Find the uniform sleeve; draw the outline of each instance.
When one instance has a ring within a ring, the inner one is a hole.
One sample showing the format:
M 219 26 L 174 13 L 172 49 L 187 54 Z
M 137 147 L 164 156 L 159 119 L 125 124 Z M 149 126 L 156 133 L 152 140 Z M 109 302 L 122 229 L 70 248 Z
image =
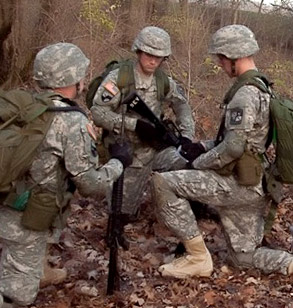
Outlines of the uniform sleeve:
M 170 90 L 167 96 L 166 95 L 166 100 L 170 103 L 176 117 L 176 123 L 182 135 L 192 140 L 194 139 L 195 135 L 195 124 L 192 115 L 191 109 L 185 96 L 183 88 L 176 83 L 173 79 L 169 78 L 170 86 Z
M 105 195 L 107 191 L 111 188 L 113 181 L 116 181 L 123 172 L 123 165 L 119 160 L 115 159 L 110 159 L 107 163 L 98 169 L 92 168 L 74 177 L 73 180 L 77 188 L 82 195 L 86 197 L 88 196 L 95 197 L 102 195 Z
M 64 162 L 66 170 L 70 173 L 71 177 L 81 194 L 85 196 L 93 196 L 101 194 L 104 194 L 105 190 L 108 189 L 112 182 L 116 180 L 120 176 L 123 171 L 123 165 L 118 159 L 112 159 L 103 166 L 99 167 L 99 159 L 96 148 L 91 129 L 91 126 L 86 117 L 82 114 L 76 113 L 69 125 L 69 130 L 65 144 L 64 151 Z
M 259 90 L 255 87 L 251 86 L 244 86 L 238 90 L 231 101 L 227 106 L 225 117 L 225 133 L 223 141 L 206 153 L 198 157 L 191 165 L 196 169 L 219 169 L 242 156 L 246 148 L 248 136 L 251 131 L 255 129 L 255 124 L 257 120 L 258 111 L 260 103 L 258 94 Z
M 121 129 L 122 118 L 121 114 L 119 110 L 121 95 L 120 91 L 117 86 L 118 69 L 116 69 L 108 74 L 108 75 L 97 90 L 94 97 L 93 102 L 93 106 L 91 107 L 91 111 L 95 125 L 101 127 L 110 131 L 115 131 L 119 133 L 120 127 Z M 128 116 L 125 116 L 125 129 L 127 130 L 134 131 L 135 129 L 137 120 Z

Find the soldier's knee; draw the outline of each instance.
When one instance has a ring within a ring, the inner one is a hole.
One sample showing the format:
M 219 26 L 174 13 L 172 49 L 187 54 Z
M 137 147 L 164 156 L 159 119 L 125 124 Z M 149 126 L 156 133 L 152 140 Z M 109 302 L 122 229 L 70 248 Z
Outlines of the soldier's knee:
M 253 258 L 254 252 L 236 252 L 231 249 L 230 249 L 228 253 L 228 257 L 227 260 L 230 265 L 241 269 L 246 269 L 254 267 L 253 260 Z
M 13 303 L 22 306 L 28 306 L 32 304 L 35 300 L 37 296 L 37 292 L 35 293 L 25 294 L 25 296 L 17 296 L 13 298 L 11 298 L 13 301 Z
M 155 171 L 152 175 L 152 176 L 151 180 L 153 187 L 157 187 L 157 185 L 164 184 L 165 186 L 165 181 L 163 177 L 160 173 L 156 172 Z
M 22 306 L 27 306 L 32 304 L 35 300 L 37 296 L 39 289 L 39 287 L 40 279 L 29 277 L 18 276 L 18 281 L 14 280 L 9 282 L 5 284 L 5 289 L 4 298 L 6 297 L 11 300 L 14 304 Z
M 156 172 L 154 172 L 151 179 L 151 186 L 152 192 L 155 197 L 155 199 L 172 194 L 172 190 L 165 178 L 160 173 Z

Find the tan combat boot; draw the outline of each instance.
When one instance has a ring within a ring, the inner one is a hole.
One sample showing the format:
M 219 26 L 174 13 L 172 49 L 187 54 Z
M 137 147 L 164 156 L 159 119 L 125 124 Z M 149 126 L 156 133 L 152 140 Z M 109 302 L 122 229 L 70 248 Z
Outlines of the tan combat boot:
M 293 275 L 293 261 L 291 261 L 290 265 L 289 263 L 288 272 L 289 277 L 292 273 Z
M 212 273 L 213 269 L 213 264 L 211 256 L 208 250 L 205 245 L 204 241 L 201 235 L 189 240 L 184 242 L 186 249 L 188 254 L 175 260 L 168 264 L 163 265 L 159 267 L 159 272 L 161 272 L 162 276 L 169 276 L 182 279 L 189 277 L 197 276 L 202 277 L 210 277 Z
M 40 281 L 40 289 L 49 285 L 53 285 L 61 283 L 66 279 L 67 275 L 67 270 L 64 268 L 61 269 L 57 268 L 53 268 L 50 266 L 45 257 L 44 265 L 44 269 L 43 276 Z

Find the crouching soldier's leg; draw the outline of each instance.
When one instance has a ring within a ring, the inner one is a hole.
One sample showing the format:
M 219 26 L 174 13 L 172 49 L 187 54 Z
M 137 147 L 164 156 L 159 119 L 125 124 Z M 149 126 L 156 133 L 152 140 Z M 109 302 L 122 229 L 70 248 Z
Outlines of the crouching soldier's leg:
M 158 173 L 154 173 L 152 180 L 152 184 L 153 192 L 156 204 L 156 210 L 158 217 L 176 236 L 182 240 L 186 249 L 187 253 L 185 256 L 179 258 L 168 264 L 162 265 L 159 270 L 163 276 L 170 276 L 183 279 L 189 277 L 196 276 L 209 277 L 213 270 L 213 262 L 210 254 L 199 231 L 195 217 L 191 209 L 189 202 L 185 199 L 177 197 L 162 175 Z
M 155 155 L 152 168 L 155 171 L 160 172 L 164 172 L 172 170 L 188 169 L 187 166 L 188 161 L 180 155 L 179 151 L 174 147 L 172 146 L 161 151 Z
M 22 306 L 25 306 L 33 303 L 38 293 L 40 280 L 42 273 L 43 263 L 46 247 L 48 232 L 46 231 L 41 232 L 31 231 L 24 228 L 21 224 L 21 220 L 22 212 L 18 212 L 5 207 L 1 207 L 1 215 L 0 222 L 1 226 L 0 234 L 1 242 L 3 246 L 2 249 L 0 269 L 0 292 L 6 301 L 10 300 L 15 304 Z
M 264 212 L 268 202 L 267 197 L 262 197 L 244 207 L 230 207 L 230 209 L 224 209 L 220 212 L 228 244 L 229 260 L 232 265 L 241 268 L 256 268 L 267 274 L 275 272 L 289 275 L 293 273 L 293 255 L 281 250 L 270 249 L 265 247 L 261 247 L 260 248 L 264 232 Z
M 152 163 L 150 161 L 148 164 L 139 166 L 131 166 L 126 169 L 124 173 L 124 180 L 123 197 L 122 212 L 125 216 L 125 223 L 136 221 L 138 219 L 140 212 L 140 203 L 143 197 L 143 194 L 146 189 L 149 182 L 149 179 L 151 172 Z
M 235 252 L 232 248 L 230 251 L 230 258 L 232 261 L 234 266 L 241 268 L 248 268 L 252 267 L 260 269 L 263 273 L 267 274 L 274 273 L 280 273 L 286 275 L 293 275 L 293 255 L 285 251 L 277 250 L 264 247 L 258 247 L 254 251 L 246 252 Z

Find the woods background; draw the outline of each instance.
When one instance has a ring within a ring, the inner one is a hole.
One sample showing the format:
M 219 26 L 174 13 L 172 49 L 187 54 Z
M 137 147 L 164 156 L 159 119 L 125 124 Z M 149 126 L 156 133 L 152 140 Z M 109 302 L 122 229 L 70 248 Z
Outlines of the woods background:
M 261 49 L 256 56 L 257 67 L 273 80 L 277 91 L 293 98 L 293 0 L 281 0 L 279 5 L 265 6 L 263 0 L 259 2 L 247 0 L 200 0 L 196 1 L 138 0 L 0 0 L 0 87 L 6 89 L 18 87 L 34 88 L 31 72 L 34 55 L 46 45 L 62 41 L 76 44 L 82 48 L 91 61 L 87 82 L 102 71 L 106 63 L 114 59 L 136 57 L 130 50 L 134 38 L 144 26 L 151 25 L 162 27 L 170 33 L 173 54 L 164 64 L 166 69 L 186 90 L 196 123 L 196 138 L 205 139 L 215 135 L 219 121 L 221 100 L 231 81 L 206 51 L 212 33 L 222 26 L 233 23 L 245 24 L 254 31 Z M 32 308 L 102 308 L 116 307 L 147 308 L 293 308 L 292 298 L 293 292 L 292 278 L 278 274 L 264 275 L 256 270 L 241 271 L 227 268 L 225 263 L 226 245 L 219 224 L 208 218 L 199 221 L 199 225 L 209 249 L 212 253 L 215 269 L 211 278 L 178 280 L 161 278 L 157 271 L 159 265 L 167 262 L 171 251 L 175 249 L 178 240 L 156 221 L 151 208 L 152 204 L 146 200 L 142 216 L 138 223 L 129 226 L 125 231 L 131 245 L 128 251 L 119 250 L 119 262 L 121 278 L 121 290 L 112 297 L 106 297 L 106 287 L 109 253 L 104 240 L 108 220 L 107 206 L 98 200 L 76 198 L 71 204 L 72 215 L 68 218 L 61 242 L 51 249 L 51 265 L 68 268 L 68 277 L 64 284 L 42 288 Z M 277 215 L 271 233 L 265 237 L 270 246 L 290 251 L 293 237 L 288 230 L 293 220 L 291 191 L 287 190 L 286 198 L 278 207 Z
M 18 86 L 31 86 L 32 63 L 35 55 L 45 45 L 61 41 L 74 43 L 81 47 L 91 60 L 91 64 L 88 79 L 101 72 L 108 61 L 115 59 L 135 57 L 130 51 L 131 45 L 138 31 L 148 24 L 163 27 L 171 34 L 173 55 L 166 64 L 166 70 L 184 86 L 198 124 L 198 137 L 205 138 L 214 133 L 214 118 L 218 116 L 218 106 L 229 81 L 211 57 L 207 53 L 207 47 L 211 34 L 222 26 L 233 23 L 245 24 L 254 31 L 259 42 L 261 49 L 257 56 L 258 67 L 272 78 L 278 91 L 293 96 L 293 89 L 290 85 L 293 68 L 293 6 L 288 0 L 282 1 L 281 5 L 265 6 L 263 0 L 259 2 L 247 0 L 201 0 L 195 1 L 145 0 L 14 0 L 7 1 L 1 0 L 0 13 L 0 86 L 6 89 Z

